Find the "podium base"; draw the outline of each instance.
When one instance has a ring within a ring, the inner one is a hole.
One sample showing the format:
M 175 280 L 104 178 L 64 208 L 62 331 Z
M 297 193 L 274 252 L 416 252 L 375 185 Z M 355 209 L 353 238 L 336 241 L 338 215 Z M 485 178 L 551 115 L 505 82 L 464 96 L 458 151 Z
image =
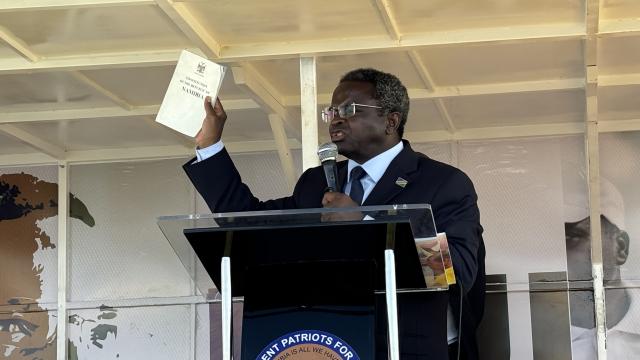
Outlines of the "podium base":
M 320 261 L 316 262 L 292 263 L 250 267 L 248 276 L 251 292 L 245 295 L 243 323 L 242 360 L 291 358 L 308 359 L 311 354 L 306 355 L 300 354 L 308 351 L 323 355 L 326 360 L 337 355 L 336 359 L 370 359 L 374 358 L 375 330 L 375 299 L 373 292 L 375 265 L 373 261 Z

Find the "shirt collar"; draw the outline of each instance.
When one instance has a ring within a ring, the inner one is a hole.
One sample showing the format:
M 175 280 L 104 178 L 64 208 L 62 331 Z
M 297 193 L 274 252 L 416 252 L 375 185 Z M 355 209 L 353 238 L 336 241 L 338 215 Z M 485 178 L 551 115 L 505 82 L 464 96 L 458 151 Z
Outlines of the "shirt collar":
M 357 166 L 361 166 L 366 172 L 369 177 L 376 183 L 380 180 L 390 163 L 403 149 L 403 142 L 401 141 L 391 148 L 381 153 L 370 159 L 363 164 L 360 164 L 353 160 L 349 159 L 348 162 L 348 175 L 347 182 L 350 181 L 351 170 Z

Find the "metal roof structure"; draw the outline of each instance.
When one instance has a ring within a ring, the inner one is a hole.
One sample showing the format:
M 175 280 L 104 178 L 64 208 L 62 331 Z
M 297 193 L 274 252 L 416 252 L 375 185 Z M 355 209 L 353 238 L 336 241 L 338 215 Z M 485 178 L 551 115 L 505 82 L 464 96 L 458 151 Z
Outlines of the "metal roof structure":
M 408 88 L 412 100 L 406 138 L 420 142 L 640 130 L 640 2 L 633 0 L 350 0 L 307 0 L 1 0 L 0 11 L 0 165 L 110 161 L 177 157 L 193 154 L 193 141 L 153 122 L 181 50 L 186 48 L 230 67 L 219 95 L 230 115 L 223 139 L 232 152 L 279 150 L 283 152 L 302 147 L 303 138 L 316 137 L 313 148 L 326 137 L 325 125 L 319 123 L 316 109 L 327 103 L 340 76 L 354 67 L 374 67 L 398 75 Z M 308 130 L 317 126 L 318 137 Z

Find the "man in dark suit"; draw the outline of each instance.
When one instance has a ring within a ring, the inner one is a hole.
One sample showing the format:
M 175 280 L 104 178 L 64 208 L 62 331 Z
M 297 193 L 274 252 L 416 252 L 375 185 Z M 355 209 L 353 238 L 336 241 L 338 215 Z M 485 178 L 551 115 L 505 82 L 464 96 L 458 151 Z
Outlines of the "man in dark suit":
M 447 233 L 458 284 L 450 288 L 450 300 L 448 330 L 449 354 L 460 354 L 460 358 L 477 359 L 475 332 L 483 313 L 485 276 L 484 265 L 485 252 L 475 190 L 471 181 L 462 171 L 446 164 L 435 161 L 420 153 L 414 152 L 407 141 L 402 138 L 409 111 L 409 99 L 406 89 L 395 76 L 372 69 L 359 69 L 347 73 L 340 81 L 333 94 L 331 106 L 323 111 L 323 118 L 330 123 L 329 132 L 340 153 L 350 160 L 338 163 L 339 180 L 344 192 L 325 192 L 326 180 L 321 167 L 309 169 L 302 174 L 296 185 L 292 196 L 265 201 L 255 198 L 240 176 L 220 140 L 227 116 L 219 100 L 212 106 L 210 98 L 205 102 L 206 114 L 201 131 L 196 135 L 197 158 L 185 164 L 184 169 L 213 212 L 330 207 L 352 207 L 366 205 L 429 203 L 432 207 L 438 231 Z M 428 309 L 420 305 L 420 296 L 400 296 L 399 300 L 401 347 L 401 359 L 423 359 L 433 352 L 422 332 L 428 327 Z M 386 352 L 378 348 L 378 354 Z

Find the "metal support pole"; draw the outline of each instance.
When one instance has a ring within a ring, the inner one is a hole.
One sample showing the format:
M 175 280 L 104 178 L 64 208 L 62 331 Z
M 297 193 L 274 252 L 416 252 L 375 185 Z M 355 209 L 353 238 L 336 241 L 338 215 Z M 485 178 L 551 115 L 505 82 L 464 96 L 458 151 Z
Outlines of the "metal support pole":
M 295 170 L 294 164 L 285 129 L 284 122 L 280 116 L 276 114 L 270 114 L 268 117 L 272 130 L 278 153 L 287 183 L 291 192 L 294 190 L 298 175 Z
M 397 304 L 396 277 L 394 251 L 388 248 L 385 252 L 385 278 L 386 298 L 388 327 L 389 359 L 392 360 L 400 360 L 399 352 L 398 331 Z
M 223 360 L 232 360 L 232 350 L 233 346 L 232 341 L 232 309 L 231 286 L 231 280 L 230 257 L 223 257 L 221 263 L 221 284 L 222 306 L 222 344 Z
M 67 291 L 68 269 L 67 265 L 68 235 L 69 203 L 69 186 L 68 182 L 69 174 L 68 164 L 64 161 L 58 162 L 58 228 L 57 251 L 57 266 L 58 270 L 57 293 L 57 356 L 57 360 L 67 360 L 67 317 Z
M 302 147 L 303 171 L 309 168 L 314 167 L 319 165 L 319 160 L 317 154 L 318 142 L 318 120 L 317 95 L 316 64 L 316 57 L 301 57 L 300 60 L 301 116 L 302 134 Z
M 600 216 L 601 212 L 600 199 L 599 146 L 599 135 L 597 117 L 597 98 L 593 95 L 587 97 L 587 118 L 585 138 L 586 142 L 586 151 L 587 161 L 590 216 L 591 256 L 594 293 L 595 319 L 598 360 L 607 360 L 606 343 L 606 313 L 605 294 L 603 280 L 603 265 L 602 242 L 601 223 Z

